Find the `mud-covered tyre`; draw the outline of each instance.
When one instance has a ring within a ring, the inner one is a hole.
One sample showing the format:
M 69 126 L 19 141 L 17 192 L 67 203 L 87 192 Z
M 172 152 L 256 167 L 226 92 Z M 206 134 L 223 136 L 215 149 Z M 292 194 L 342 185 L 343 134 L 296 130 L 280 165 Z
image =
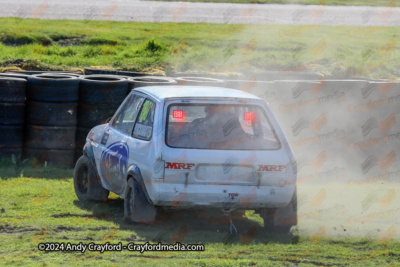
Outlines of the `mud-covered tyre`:
M 78 103 L 51 103 L 31 101 L 27 101 L 26 122 L 29 124 L 47 126 L 73 126 L 77 124 L 77 115 Z
M 87 76 L 82 76 L 81 79 L 79 93 L 80 102 L 84 103 L 99 104 L 121 104 L 125 98 L 127 94 L 128 90 L 128 81 L 124 78 L 116 76 L 98 75 L 89 75 Z
M 25 103 L 0 103 L 0 124 L 7 125 L 23 125 L 25 122 Z
M 44 74 L 40 74 L 38 75 L 34 75 L 28 78 L 27 92 L 26 95 L 27 99 L 30 100 L 42 102 L 54 102 L 58 103 L 69 102 L 77 102 L 79 98 L 79 84 L 80 80 L 76 77 L 74 77 L 67 75 L 58 75 L 52 74 L 48 75 Z
M 15 78 L 0 76 L 0 102 L 23 102 L 25 101 L 25 97 L 26 85 L 27 84 L 26 80 L 19 78 Z
M 111 117 L 112 117 L 117 110 L 121 104 L 106 104 L 102 105 L 90 104 L 79 103 L 78 110 L 77 124 L 79 128 L 80 127 L 92 128 L 96 126 L 104 123 Z
M 86 142 L 86 138 L 88 134 L 92 128 L 80 127 L 78 127 L 76 133 L 75 141 L 76 145 L 76 149 L 81 150 L 81 153 Z
M 109 191 L 103 188 L 95 166 L 93 160 L 89 159 L 85 154 L 78 159 L 76 163 L 74 171 L 74 186 L 75 192 L 79 200 L 84 201 L 105 201 L 108 199 Z
M 133 178 L 128 179 L 127 189 L 125 194 L 124 203 L 124 219 L 129 223 L 133 223 L 150 224 L 154 222 L 157 214 L 157 211 L 155 207 L 148 203 L 140 184 Z
M 292 227 L 297 225 L 298 220 L 297 213 L 297 189 L 295 189 L 293 196 L 290 203 L 286 207 L 282 208 L 272 209 L 264 209 L 260 211 L 260 215 L 264 222 L 264 231 L 269 233 L 290 234 Z
M 30 125 L 26 125 L 25 140 L 24 146 L 31 148 L 44 149 L 51 149 L 66 150 L 75 149 L 75 142 L 76 126 L 48 126 Z

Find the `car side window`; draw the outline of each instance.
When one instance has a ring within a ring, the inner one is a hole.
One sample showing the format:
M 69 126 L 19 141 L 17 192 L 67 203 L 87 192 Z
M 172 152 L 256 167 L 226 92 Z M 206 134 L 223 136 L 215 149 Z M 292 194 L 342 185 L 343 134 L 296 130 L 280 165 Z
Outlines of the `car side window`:
M 156 107 L 155 103 L 148 99 L 144 102 L 141 111 L 135 125 L 133 133 L 133 137 L 140 139 L 149 140 L 150 140 L 152 135 L 154 118 L 155 108 Z
M 139 112 L 141 107 L 144 100 L 144 97 L 136 95 L 132 95 L 128 100 L 120 112 L 115 119 L 112 124 L 112 128 L 113 127 L 124 134 L 131 135 L 135 121 Z

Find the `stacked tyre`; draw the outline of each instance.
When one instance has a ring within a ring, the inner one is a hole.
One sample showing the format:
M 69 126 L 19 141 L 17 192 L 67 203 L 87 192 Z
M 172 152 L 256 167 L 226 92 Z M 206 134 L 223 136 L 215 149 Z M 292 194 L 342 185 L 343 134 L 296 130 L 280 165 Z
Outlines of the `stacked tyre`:
M 225 87 L 225 81 L 223 80 L 213 78 L 199 77 L 179 77 L 175 79 L 177 80 L 178 85 L 187 86 L 208 86 L 221 87 Z
M 128 93 L 133 89 L 140 87 L 153 86 L 161 86 L 176 85 L 177 83 L 174 79 L 166 77 L 144 76 L 146 77 L 140 77 L 130 78 L 128 79 L 129 83 L 129 88 Z
M 105 123 L 107 119 L 113 116 L 115 112 L 126 97 L 128 90 L 128 80 L 122 77 L 107 75 L 87 75 L 80 78 L 79 98 L 78 115 L 78 126 L 76 134 L 76 142 L 75 161 L 77 161 L 82 154 L 82 149 L 86 141 L 86 137 L 91 129 L 96 126 Z
M 24 145 L 24 157 L 29 158 L 34 158 L 40 162 L 45 164 L 49 163 L 56 166 L 70 168 L 74 167 L 75 136 L 76 132 L 78 99 L 79 97 L 79 78 L 74 76 L 55 74 L 40 74 L 28 77 L 27 96 L 26 119 L 26 125 Z
M 26 81 L 25 79 L 6 77 L 0 77 L 0 130 L 1 134 L 0 141 L 0 157 L 10 157 L 14 154 L 17 159 L 21 155 L 23 143 L 25 116 L 25 101 Z
M 163 76 L 160 74 L 150 74 L 142 72 L 123 71 L 111 70 L 98 69 L 94 68 L 90 68 L 86 67 L 85 69 L 84 67 L 85 75 L 115 75 L 131 77 L 151 76 Z
M 5 73 L 7 74 L 13 74 L 28 75 L 47 74 L 54 75 L 52 74 L 58 75 L 68 74 L 67 75 L 73 74 L 78 75 L 82 75 L 82 71 L 78 70 L 74 71 L 34 71 L 16 70 L 10 70 Z

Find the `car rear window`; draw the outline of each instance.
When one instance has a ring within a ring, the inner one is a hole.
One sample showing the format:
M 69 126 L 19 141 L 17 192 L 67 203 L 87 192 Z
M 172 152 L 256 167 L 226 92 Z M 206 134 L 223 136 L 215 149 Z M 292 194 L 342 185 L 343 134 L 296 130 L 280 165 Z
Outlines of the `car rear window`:
M 224 150 L 275 150 L 280 148 L 280 143 L 272 126 L 263 109 L 258 106 L 254 105 L 202 104 L 173 104 L 168 107 L 167 125 L 166 144 L 171 147 L 182 148 L 207 149 Z

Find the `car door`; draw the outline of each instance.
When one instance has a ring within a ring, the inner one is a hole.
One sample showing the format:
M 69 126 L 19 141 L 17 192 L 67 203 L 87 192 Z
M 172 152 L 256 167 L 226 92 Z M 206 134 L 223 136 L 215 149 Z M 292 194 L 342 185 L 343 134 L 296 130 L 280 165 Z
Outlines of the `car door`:
M 150 186 L 155 184 L 155 179 L 163 177 L 164 165 L 163 163 L 160 164 L 157 151 L 160 151 L 161 145 L 154 133 L 155 126 L 154 123 L 159 118 L 159 114 L 156 114 L 157 106 L 155 100 L 149 97 L 147 97 L 144 101 L 139 114 L 137 117 L 132 134 L 132 138 L 128 139 L 128 145 L 131 150 L 130 157 L 129 155 L 130 165 L 136 166 L 139 170 L 145 184 L 147 192 L 151 196 L 156 196 L 158 192 L 157 186 Z
M 108 128 L 105 131 L 101 143 L 101 156 L 99 158 L 100 171 L 99 172 L 104 185 L 110 190 L 119 195 L 122 196 L 124 191 L 126 172 L 129 166 L 128 161 L 131 147 L 130 147 L 128 142 L 131 137 L 135 122 L 144 101 L 145 97 L 137 94 L 133 94 L 128 97 L 121 109 L 117 113 L 111 121 Z

